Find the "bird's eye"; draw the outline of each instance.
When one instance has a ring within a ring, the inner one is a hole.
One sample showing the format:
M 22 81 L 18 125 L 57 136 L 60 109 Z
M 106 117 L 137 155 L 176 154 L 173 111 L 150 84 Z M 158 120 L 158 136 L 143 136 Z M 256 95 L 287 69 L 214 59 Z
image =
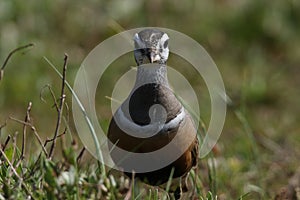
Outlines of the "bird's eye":
M 168 47 L 168 41 L 170 40 L 166 40 L 163 45 L 165 49 L 166 48 Z
M 146 51 L 146 49 L 140 49 L 141 53 L 144 55 Z

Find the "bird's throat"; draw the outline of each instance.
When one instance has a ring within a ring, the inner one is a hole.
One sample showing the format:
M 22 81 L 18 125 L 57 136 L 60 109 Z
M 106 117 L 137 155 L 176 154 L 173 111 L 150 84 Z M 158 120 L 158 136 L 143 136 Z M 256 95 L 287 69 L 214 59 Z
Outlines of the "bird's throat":
M 167 68 L 165 65 L 153 64 L 148 65 L 138 66 L 137 74 L 135 85 L 129 97 L 123 104 L 125 116 L 132 119 L 135 123 L 141 125 L 145 125 L 149 124 L 151 120 L 149 114 L 150 109 L 153 105 L 158 104 L 164 108 L 167 116 L 166 122 L 168 122 L 176 117 L 180 111 L 182 107 L 180 103 L 174 95 L 172 90 L 170 89 L 167 77 Z M 126 114 L 126 107 L 130 109 L 128 111 Z
M 161 85 L 165 87 L 169 87 L 169 85 L 167 77 L 167 68 L 165 65 L 159 64 L 148 64 L 146 65 L 138 66 L 136 80 L 134 88 L 138 88 L 146 84 L 156 84 Z

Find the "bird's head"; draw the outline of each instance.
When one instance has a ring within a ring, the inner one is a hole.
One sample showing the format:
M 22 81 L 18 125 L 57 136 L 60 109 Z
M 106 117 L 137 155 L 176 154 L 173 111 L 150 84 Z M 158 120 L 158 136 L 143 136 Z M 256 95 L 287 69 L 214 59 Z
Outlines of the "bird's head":
M 155 29 L 145 29 L 135 34 L 133 39 L 135 48 L 134 53 L 135 58 L 137 65 L 140 65 L 148 63 L 154 63 L 165 64 L 168 58 L 169 52 L 168 44 L 169 38 L 167 34 L 159 30 Z

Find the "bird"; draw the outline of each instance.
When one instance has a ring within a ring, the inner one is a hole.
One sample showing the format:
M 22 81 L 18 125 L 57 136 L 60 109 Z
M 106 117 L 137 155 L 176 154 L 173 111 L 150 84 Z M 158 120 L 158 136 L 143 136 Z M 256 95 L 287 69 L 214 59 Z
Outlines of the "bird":
M 167 74 L 167 62 L 169 54 L 169 38 L 168 34 L 160 30 L 152 28 L 148 28 L 135 33 L 133 38 L 134 44 L 134 56 L 137 66 L 137 71 L 135 85 L 127 99 L 122 103 L 113 116 L 110 122 L 107 135 L 111 143 L 110 148 L 111 156 L 116 165 L 121 169 L 124 167 L 121 160 L 127 156 L 113 151 L 115 146 L 124 150 L 136 153 L 146 153 L 155 151 L 162 148 L 171 142 L 177 135 L 179 140 L 171 149 L 170 154 L 174 151 L 181 150 L 183 146 L 187 146 L 178 158 L 162 168 L 151 171 L 134 173 L 134 171 L 124 173 L 130 177 L 134 174 L 134 177 L 150 185 L 164 187 L 169 180 L 170 174 L 173 169 L 172 183 L 169 192 L 173 194 L 175 199 L 180 199 L 183 192 L 187 192 L 187 187 L 186 178 L 191 169 L 197 167 L 198 155 L 198 148 L 199 142 L 197 136 L 197 131 L 193 119 L 174 94 L 169 84 Z M 149 132 L 146 131 L 148 126 L 148 128 L 156 124 L 159 129 L 157 133 L 149 136 Z M 165 159 L 157 154 L 156 159 Z M 130 131 L 135 135 L 126 133 Z M 164 109 L 159 109 L 159 105 Z M 135 163 L 132 165 L 137 165 L 140 163 Z M 146 138 L 143 134 L 147 135 Z M 124 126 L 125 128 L 119 127 Z

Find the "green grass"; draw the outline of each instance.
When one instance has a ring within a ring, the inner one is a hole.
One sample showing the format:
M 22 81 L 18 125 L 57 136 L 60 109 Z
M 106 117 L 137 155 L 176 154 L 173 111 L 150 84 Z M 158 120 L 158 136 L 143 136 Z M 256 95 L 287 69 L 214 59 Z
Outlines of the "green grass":
M 138 181 L 130 182 L 129 178 L 117 172 L 107 169 L 88 154 L 84 148 L 79 148 L 80 142 L 72 131 L 72 126 L 67 111 L 63 113 L 63 123 L 59 129 L 61 133 L 57 137 L 58 143 L 54 156 L 50 158 L 48 154 L 52 142 L 52 135 L 42 140 L 44 133 L 40 133 L 36 128 L 38 121 L 38 116 L 32 116 L 30 112 L 34 112 L 34 107 L 30 104 L 24 114 L 26 117 L 24 121 L 11 116 L 7 119 L 6 123 L 1 126 L 1 137 L 0 194 L 2 199 L 25 199 L 29 197 L 36 199 L 123 199 L 128 196 L 132 199 L 169 199 L 167 192 L 159 188 L 149 186 Z M 262 153 L 263 148 L 253 130 L 246 116 L 247 108 L 243 106 L 230 106 L 229 116 L 236 119 L 238 125 L 240 137 L 231 137 L 232 152 L 227 151 L 222 142 L 217 145 L 207 158 L 200 160 L 197 169 L 191 171 L 188 181 L 189 181 L 190 192 L 183 198 L 206 199 L 267 199 L 276 195 L 277 191 L 270 191 L 268 183 L 274 175 L 273 169 L 269 169 L 270 162 L 266 153 Z M 20 133 L 16 132 L 12 134 L 2 134 L 3 130 L 12 123 Z M 33 153 L 22 152 L 23 147 L 33 144 L 37 147 Z M 205 124 L 201 119 L 199 137 L 202 138 L 206 131 Z M 56 70 L 58 77 L 63 78 L 51 61 L 46 60 L 51 67 Z M 54 107 L 58 106 L 59 96 L 52 96 Z M 70 85 L 65 82 L 69 90 L 67 96 L 75 95 Z M 24 134 L 31 138 L 31 142 L 20 136 Z M 60 88 L 59 84 L 51 87 Z M 55 95 L 50 86 L 50 92 Z M 54 109 L 58 114 L 60 110 Z M 4 78 L 10 78 L 6 74 Z M 54 108 L 49 107 L 49 111 Z M 34 123 L 31 118 L 35 118 Z M 267 175 L 271 177 L 269 180 Z
M 23 126 L 22 138 L 22 148 L 20 149 L 17 144 L 17 134 L 12 135 L 12 141 L 10 134 L 7 138 L 5 144 L 1 145 L 1 167 L 0 182 L 2 186 L 0 191 L 2 199 L 25 199 L 29 197 L 33 199 L 122 199 L 126 197 L 131 197 L 128 199 L 168 199 L 171 197 L 167 194 L 172 180 L 172 171 L 165 191 L 156 187 L 151 187 L 134 180 L 129 182 L 129 178 L 121 174 L 105 168 L 106 166 L 94 159 L 90 160 L 88 165 L 81 163 L 81 159 L 85 160 L 84 155 L 85 147 L 80 151 L 76 150 L 76 139 L 69 144 L 65 144 L 65 134 L 69 131 L 69 125 L 66 118 L 58 107 L 58 101 L 63 98 L 52 96 L 58 115 L 57 120 L 59 120 L 62 115 L 65 120 L 64 129 L 60 128 L 57 124 L 59 130 L 63 130 L 63 134 L 58 134 L 56 140 L 61 140 L 61 146 L 52 151 L 56 151 L 57 158 L 49 154 L 53 145 L 54 139 L 48 139 L 43 143 L 31 119 L 32 102 L 28 105 L 25 121 L 10 117 L 7 123 L 16 122 Z M 192 171 L 189 180 L 191 190 L 186 198 L 191 198 L 191 197 L 203 199 L 217 199 L 216 176 L 215 171 L 214 158 L 212 154 L 208 158 L 213 161 L 210 165 L 205 161 L 202 162 L 207 169 L 207 174 L 212 192 L 206 192 L 203 188 L 203 184 L 199 174 L 199 170 Z M 29 154 L 29 156 L 25 156 L 26 137 L 34 133 L 38 142 L 42 150 L 37 154 Z M 47 62 L 63 81 L 61 82 L 68 87 L 72 95 L 76 95 L 69 84 L 51 62 L 45 58 Z M 90 126 L 91 134 L 95 134 L 94 129 Z M 91 126 L 89 118 L 85 122 Z M 75 98 L 78 104 L 81 105 L 79 99 Z M 80 110 L 87 116 L 84 109 Z M 53 96 L 54 92 L 49 88 Z M 5 128 L 6 124 L 0 127 Z M 101 156 L 101 150 L 99 149 Z
M 1 198 L 6 199 L 25 199 L 29 196 L 34 199 L 121 199 L 125 198 L 134 199 L 167 199 L 171 197 L 166 193 L 172 181 L 172 172 L 165 191 L 157 187 L 152 187 L 135 180 L 132 181 L 127 177 L 113 170 L 108 169 L 100 162 L 88 155 L 84 148 L 78 150 L 78 142 L 76 137 L 66 143 L 66 138 L 67 132 L 72 135 L 67 113 L 60 113 L 58 106 L 61 97 L 56 97 L 52 89 L 48 86 L 49 91 L 52 95 L 53 104 L 58 115 L 56 120 L 59 120 L 59 116 L 63 116 L 63 127 L 57 127 L 62 133 L 58 135 L 57 140 L 60 140 L 60 146 L 53 150 L 57 153 L 53 157 L 48 154 L 54 140 L 47 137 L 46 141 L 42 141 L 40 135 L 44 134 L 37 131 L 31 120 L 32 103 L 28 105 L 25 121 L 11 117 L 9 118 L 6 124 L 2 125 L 3 130 L 7 124 L 16 122 L 20 124 L 22 128 L 22 137 L 17 137 L 17 134 L 7 136 L 5 143 L 1 147 L 1 167 L 0 182 L 2 186 L 0 190 Z M 208 155 L 206 159 L 200 160 L 197 169 L 192 170 L 188 179 L 190 191 L 183 197 L 187 199 L 193 198 L 197 199 L 214 200 L 222 198 L 222 189 L 228 187 L 223 185 L 237 180 L 235 176 L 230 181 L 221 179 L 227 175 L 229 171 L 224 171 L 222 166 L 226 166 L 232 175 L 239 171 L 241 163 L 235 163 L 233 158 L 226 159 L 224 156 L 218 156 L 218 145 L 215 150 Z M 260 176 L 262 175 L 259 148 L 250 125 L 242 112 L 237 109 L 234 109 L 237 118 L 240 122 L 249 142 L 249 149 L 246 153 L 249 158 L 254 171 Z M 238 199 L 246 199 L 252 195 L 264 199 L 265 193 L 262 188 L 261 180 L 257 180 L 257 185 L 253 184 L 249 184 L 250 191 L 239 190 L 232 196 L 237 196 Z M 33 132 L 40 147 L 40 152 L 36 151 L 32 154 L 25 153 L 25 147 L 27 142 L 26 137 L 33 137 Z M 51 62 L 45 58 L 46 61 L 49 65 L 63 81 L 62 82 L 69 90 L 68 94 L 76 96 L 69 83 Z M 200 139 L 205 135 L 206 129 L 204 122 L 200 120 L 200 126 L 198 135 Z M 91 126 L 88 116 L 85 123 Z M 22 140 L 21 145 L 21 150 L 18 144 L 18 139 Z M 90 128 L 91 134 L 95 134 L 92 126 Z M 75 98 L 78 104 L 81 105 L 79 99 Z M 83 107 L 81 111 L 87 116 Z M 99 153 L 101 156 L 101 151 L 99 148 Z M 243 165 L 247 165 L 246 161 Z
M 171 175 L 165 191 L 157 187 L 152 187 L 135 180 L 130 182 L 129 178 L 118 172 L 108 169 L 85 151 L 72 128 L 72 124 L 69 119 L 69 112 L 66 105 L 66 110 L 62 115 L 62 125 L 58 128 L 60 133 L 57 138 L 58 143 L 53 158 L 48 155 L 52 143 L 54 132 L 47 137 L 43 138 L 44 133 L 37 132 L 38 116 L 32 116 L 35 107 L 30 103 L 24 114 L 25 120 L 10 116 L 1 127 L 1 142 L 0 189 L 1 199 L 25 199 L 29 196 L 33 199 L 121 199 L 128 197 L 132 199 L 166 199 L 170 198 L 167 192 L 172 180 Z M 199 161 L 197 168 L 191 171 L 188 181 L 190 190 L 183 198 L 188 199 L 192 198 L 209 200 L 226 199 L 268 199 L 275 196 L 277 191 L 269 190 L 268 181 L 272 180 L 275 172 L 269 168 L 270 162 L 267 154 L 262 152 L 267 144 L 272 144 L 267 137 L 263 144 L 253 130 L 249 121 L 246 116 L 249 111 L 246 105 L 246 98 L 243 97 L 242 106 L 230 105 L 229 116 L 236 119 L 239 137 L 230 138 L 233 152 L 228 152 L 221 141 L 207 157 Z M 58 104 L 62 98 L 56 95 L 52 88 L 60 85 L 47 86 L 52 96 L 53 106 L 48 108 L 59 114 Z M 200 119 L 199 134 L 200 141 L 206 133 L 205 123 Z M 3 130 L 11 124 L 19 130 L 12 134 L 2 134 Z M 50 67 L 54 70 L 59 78 L 64 78 L 57 69 L 49 60 L 45 58 Z M 76 95 L 67 81 L 63 82 L 68 88 L 67 96 Z M 33 153 L 29 153 L 24 150 L 31 144 L 37 147 Z M 80 106 L 80 101 L 76 97 L 75 99 Z M 91 134 L 95 134 L 90 126 Z M 3 78 L 10 78 L 6 74 Z M 53 130 L 57 129 L 53 123 Z M 85 122 L 89 124 L 88 117 Z M 54 117 L 54 122 L 59 117 Z M 32 118 L 36 118 L 33 124 Z M 82 113 L 86 111 L 81 108 Z M 272 176 L 269 180 L 267 176 Z

